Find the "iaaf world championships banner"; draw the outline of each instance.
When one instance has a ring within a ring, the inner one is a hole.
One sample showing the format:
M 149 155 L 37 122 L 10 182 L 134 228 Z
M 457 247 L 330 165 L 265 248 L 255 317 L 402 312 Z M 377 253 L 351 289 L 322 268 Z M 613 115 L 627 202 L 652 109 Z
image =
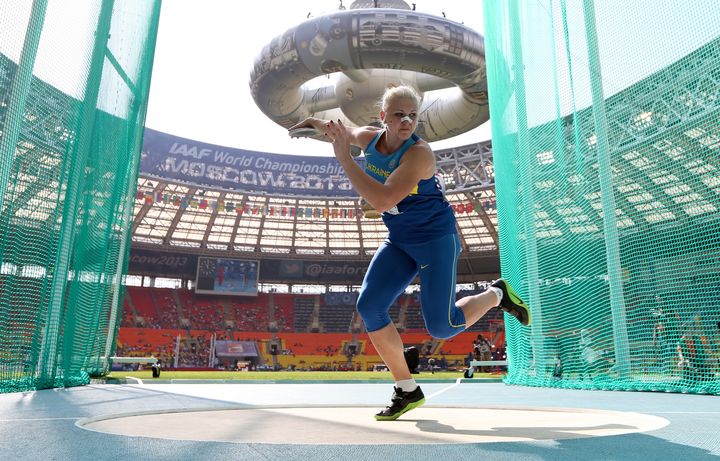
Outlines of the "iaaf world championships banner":
M 140 170 L 142 174 L 203 186 L 208 186 L 240 191 L 327 197 L 354 198 L 359 197 L 345 176 L 341 166 L 334 157 L 309 157 L 267 153 L 217 146 L 171 135 L 145 128 L 144 140 Z

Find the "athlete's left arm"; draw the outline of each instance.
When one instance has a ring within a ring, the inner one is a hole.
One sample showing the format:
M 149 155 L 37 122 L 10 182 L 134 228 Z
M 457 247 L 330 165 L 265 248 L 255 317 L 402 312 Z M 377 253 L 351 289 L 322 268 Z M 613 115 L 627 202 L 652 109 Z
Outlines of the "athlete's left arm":
M 403 156 L 400 164 L 386 180 L 383 184 L 371 177 L 355 162 L 350 154 L 349 141 L 342 126 L 337 127 L 331 127 L 327 130 L 332 136 L 335 155 L 356 191 L 379 212 L 384 212 L 396 205 L 413 191 L 420 180 L 432 177 L 436 169 L 434 153 L 426 142 L 421 141 L 411 146 Z

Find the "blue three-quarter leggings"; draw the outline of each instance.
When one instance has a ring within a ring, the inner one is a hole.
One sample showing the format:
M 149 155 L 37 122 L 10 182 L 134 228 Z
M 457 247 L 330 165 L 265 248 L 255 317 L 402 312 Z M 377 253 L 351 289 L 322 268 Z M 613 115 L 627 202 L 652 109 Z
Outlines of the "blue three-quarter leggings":
M 366 272 L 357 303 L 357 309 L 364 322 L 368 332 L 379 330 L 391 322 L 389 311 L 392 304 L 419 273 L 422 313 L 428 332 L 434 337 L 445 339 L 452 337 L 466 329 L 464 313 L 455 304 L 456 273 L 458 258 L 461 250 L 458 234 L 450 234 L 434 240 L 417 244 L 395 243 L 385 240 L 373 257 Z

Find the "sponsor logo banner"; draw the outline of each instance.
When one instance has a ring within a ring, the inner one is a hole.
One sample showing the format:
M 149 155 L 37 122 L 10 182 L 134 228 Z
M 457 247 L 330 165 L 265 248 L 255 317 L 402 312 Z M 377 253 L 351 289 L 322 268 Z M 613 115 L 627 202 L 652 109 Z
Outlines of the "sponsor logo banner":
M 334 282 L 346 283 L 344 282 L 358 283 L 362 282 L 369 262 L 347 262 L 296 260 L 264 260 L 261 269 L 261 279 L 295 282 L 304 281 L 313 283 Z
M 272 282 L 281 281 L 295 283 L 301 282 L 318 283 L 330 282 L 347 283 L 361 283 L 369 263 L 363 262 L 322 261 L 277 259 L 263 259 L 259 267 L 259 281 Z M 198 255 L 166 252 L 131 248 L 129 260 L 129 273 L 158 276 L 181 277 L 195 279 L 198 266 Z
M 330 292 L 325 294 L 325 302 L 326 306 L 354 305 L 355 305 L 357 300 L 358 294 L 357 292 Z
M 129 260 L 129 273 L 134 274 L 140 273 L 150 275 L 181 276 L 195 276 L 197 265 L 197 255 L 187 254 L 171 253 L 156 251 L 133 249 L 131 248 Z
M 258 192 L 326 197 L 356 198 L 357 196 L 338 161 L 333 157 L 311 157 L 266 153 L 214 145 L 175 136 L 149 129 L 145 129 L 144 139 L 140 169 L 141 174 L 194 184 L 248 192 Z M 319 142 L 318 148 L 330 148 Z

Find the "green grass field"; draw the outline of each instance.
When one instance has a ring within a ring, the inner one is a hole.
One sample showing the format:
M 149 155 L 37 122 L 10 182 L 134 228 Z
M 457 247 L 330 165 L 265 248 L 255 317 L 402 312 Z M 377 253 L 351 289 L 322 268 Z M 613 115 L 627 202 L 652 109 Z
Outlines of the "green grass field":
M 159 379 L 152 378 L 151 370 L 131 372 L 116 371 L 107 376 L 106 380 L 122 380 L 131 377 L 149 381 L 156 380 L 190 380 L 245 381 L 376 381 L 391 381 L 392 377 L 389 372 L 345 371 L 330 372 L 314 371 L 273 371 L 251 372 L 216 371 L 162 371 Z M 463 376 L 461 371 L 454 372 L 422 372 L 413 376 L 417 381 L 430 380 L 454 380 Z M 502 374 L 475 373 L 474 379 L 500 379 Z

